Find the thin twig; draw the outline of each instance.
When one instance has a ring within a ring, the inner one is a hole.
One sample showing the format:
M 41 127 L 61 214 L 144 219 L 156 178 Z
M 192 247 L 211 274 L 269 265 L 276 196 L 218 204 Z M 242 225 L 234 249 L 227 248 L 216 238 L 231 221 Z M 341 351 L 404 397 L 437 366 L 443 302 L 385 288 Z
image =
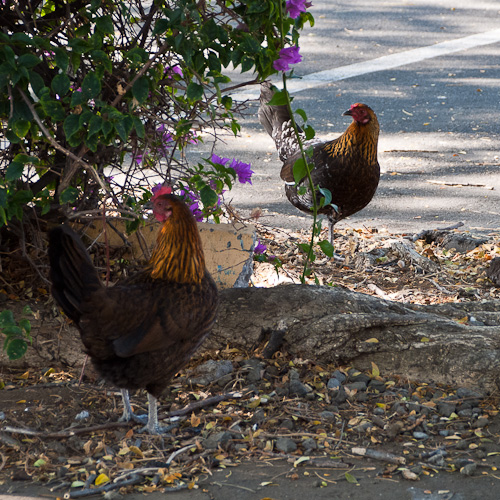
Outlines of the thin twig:
M 126 486 L 133 485 L 142 482 L 142 477 L 138 475 L 134 475 L 128 479 L 123 481 L 115 482 L 96 488 L 92 488 L 84 489 L 67 493 L 63 497 L 67 500 L 75 498 L 80 498 L 86 496 L 97 495 L 95 494 L 103 493 Z
M 5 432 L 34 436 L 44 439 L 65 439 L 73 436 L 125 427 L 129 427 L 138 424 L 133 421 L 129 422 L 119 422 L 119 421 L 82 428 L 73 428 L 69 430 L 65 430 L 58 432 L 47 432 L 7 426 L 2 429 Z M 233 398 L 240 398 L 245 395 L 240 392 L 231 392 L 198 401 L 184 408 L 159 415 L 159 419 L 164 419 L 186 415 L 205 407 L 218 404 L 220 402 Z

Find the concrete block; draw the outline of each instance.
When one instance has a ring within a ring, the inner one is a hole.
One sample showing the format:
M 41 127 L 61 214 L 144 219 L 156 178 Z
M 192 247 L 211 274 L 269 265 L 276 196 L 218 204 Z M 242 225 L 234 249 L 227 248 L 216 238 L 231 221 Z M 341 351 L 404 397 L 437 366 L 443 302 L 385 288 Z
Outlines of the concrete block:
M 253 226 L 245 226 L 241 224 L 220 224 L 198 223 L 206 260 L 207 268 L 220 288 L 241 287 L 247 286 L 253 270 L 253 248 L 256 241 L 256 234 Z M 107 227 L 107 238 L 110 248 L 114 249 L 127 246 L 122 257 L 131 260 L 147 260 L 155 243 L 161 224 L 155 221 L 148 221 L 144 227 L 130 235 L 126 234 L 124 221 L 112 221 Z M 74 229 L 84 234 L 88 238 L 87 242 L 97 242 L 104 244 L 104 234 L 102 228 L 102 220 L 96 218 L 89 225 L 73 224 Z

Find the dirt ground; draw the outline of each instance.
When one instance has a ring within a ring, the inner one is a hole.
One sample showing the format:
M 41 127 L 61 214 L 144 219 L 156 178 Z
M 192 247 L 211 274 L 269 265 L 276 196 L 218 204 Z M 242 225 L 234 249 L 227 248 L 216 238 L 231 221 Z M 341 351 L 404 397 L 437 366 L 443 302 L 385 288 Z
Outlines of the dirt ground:
M 253 352 L 243 352 L 230 348 L 216 352 L 201 352 L 188 368 L 175 378 L 168 393 L 160 400 L 160 418 L 176 417 L 177 427 L 166 437 L 145 436 L 132 424 L 116 423 L 121 413 L 121 399 L 116 389 L 102 383 L 89 365 L 78 385 L 84 358 L 77 332 L 61 317 L 43 286 L 27 280 L 4 291 L 2 309 L 20 310 L 28 302 L 35 315 L 31 318 L 33 343 L 24 359 L 13 363 L 1 357 L 0 374 L 0 494 L 74 498 L 90 494 L 125 495 L 133 500 L 142 496 L 201 499 L 297 499 L 312 492 L 319 499 L 496 499 L 500 450 L 500 421 L 497 395 L 466 388 L 436 385 L 432 380 L 409 380 L 375 365 L 367 374 L 348 366 L 320 366 L 312 360 L 292 358 L 285 352 L 278 352 L 270 359 L 263 359 L 261 345 Z M 341 286 L 403 302 L 430 303 L 499 297 L 498 290 L 486 276 L 489 262 L 499 254 L 497 234 L 481 242 L 458 238 L 471 248 L 449 248 L 434 241 L 405 239 L 421 256 L 440 264 L 435 274 L 421 273 L 417 263 L 394 253 L 394 235 L 365 231 L 339 231 L 335 250 L 346 258 L 341 264 L 325 258 L 318 249 L 309 281 Z M 306 235 L 259 227 L 260 240 L 267 248 L 255 264 L 254 285 L 269 286 L 300 279 L 302 258 L 296 244 L 306 241 Z M 198 373 L 207 363 L 230 369 L 206 381 Z M 144 392 L 131 396 L 137 413 L 148 411 Z M 8 283 L 14 283 L 19 268 L 6 266 Z

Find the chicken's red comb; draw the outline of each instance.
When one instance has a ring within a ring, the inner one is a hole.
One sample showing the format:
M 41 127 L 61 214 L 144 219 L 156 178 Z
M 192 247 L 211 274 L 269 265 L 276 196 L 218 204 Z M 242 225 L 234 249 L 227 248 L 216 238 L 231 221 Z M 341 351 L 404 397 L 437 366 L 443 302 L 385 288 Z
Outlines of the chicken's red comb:
M 171 194 L 173 189 L 169 186 L 163 186 L 159 184 L 158 185 L 152 188 L 153 196 L 151 200 L 152 202 L 156 200 L 159 196 L 166 194 Z

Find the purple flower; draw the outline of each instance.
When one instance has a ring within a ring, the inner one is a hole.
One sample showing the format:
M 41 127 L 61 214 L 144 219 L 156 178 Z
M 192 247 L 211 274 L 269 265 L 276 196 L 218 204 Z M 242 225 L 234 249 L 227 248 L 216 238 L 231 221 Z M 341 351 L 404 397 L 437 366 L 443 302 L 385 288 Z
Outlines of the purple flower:
M 137 153 L 134 158 L 134 159 L 139 166 L 143 160 L 143 153 Z
M 297 18 L 301 12 L 306 12 L 307 8 L 312 6 L 312 3 L 305 0 L 287 0 L 286 5 L 286 10 L 289 14 L 289 16 L 293 19 Z
M 202 212 L 199 207 L 199 201 L 195 193 L 189 190 L 180 189 L 179 196 L 182 197 L 188 206 L 196 221 L 198 222 L 202 221 L 204 217 Z
M 261 243 L 259 239 L 258 242 L 253 251 L 254 251 L 255 254 L 262 254 L 266 251 L 267 247 L 267 246 Z
M 248 183 L 252 184 L 251 179 L 252 174 L 255 173 L 251 169 L 251 165 L 249 162 L 248 164 L 238 160 L 234 159 L 233 160 L 230 165 L 230 166 L 236 173 L 238 177 L 239 182 L 243 184 L 244 183 Z
M 273 64 L 274 69 L 278 71 L 282 71 L 286 72 L 290 69 L 289 65 L 298 63 L 302 61 L 302 57 L 299 53 L 299 47 L 295 46 L 291 46 L 293 47 L 284 48 L 279 51 L 280 58 L 274 61 Z
M 211 162 L 217 164 L 224 166 L 227 165 L 225 164 L 231 160 L 228 158 L 222 158 L 215 154 L 212 154 L 211 158 L 210 159 Z
M 176 66 L 169 66 L 165 68 L 164 73 L 169 77 L 171 77 L 172 74 L 176 74 L 182 77 L 184 76 L 181 67 L 178 65 L 174 65 Z

